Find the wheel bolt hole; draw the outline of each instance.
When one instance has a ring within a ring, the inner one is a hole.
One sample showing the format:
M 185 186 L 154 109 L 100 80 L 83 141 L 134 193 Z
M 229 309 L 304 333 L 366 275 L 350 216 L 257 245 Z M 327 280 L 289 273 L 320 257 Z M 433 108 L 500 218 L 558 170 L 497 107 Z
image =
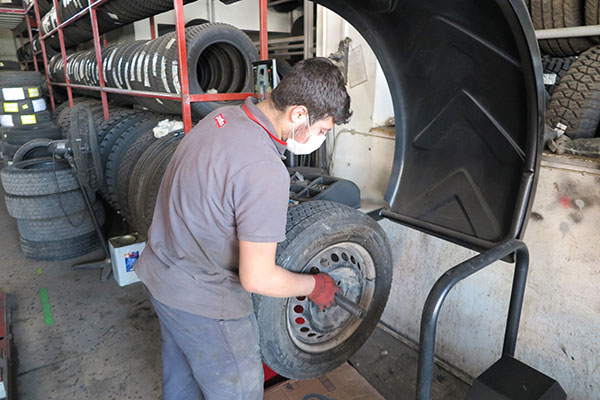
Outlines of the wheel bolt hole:
M 310 269 L 310 273 L 314 274 L 318 274 L 320 272 L 319 268 L 315 267 L 313 267 Z
M 357 263 L 357 266 L 360 271 L 361 267 L 360 263 Z
M 294 310 L 296 313 L 300 313 L 304 312 L 304 307 L 300 305 L 296 305 L 294 308 Z
M 295 319 L 295 322 L 300 325 L 304 324 L 306 322 L 304 318 L 300 317 L 299 317 Z
M 339 261 L 339 256 L 336 254 L 332 254 L 331 257 L 332 261 L 336 263 Z
M 321 258 L 320 263 L 320 265 L 324 268 L 328 267 L 329 265 L 329 260 L 326 258 Z
M 346 261 L 348 261 L 348 257 L 346 253 L 342 253 L 341 255 L 343 260 Z
M 303 301 L 307 298 L 305 296 L 301 296 L 296 298 L 298 299 L 297 300 L 299 301 Z
M 341 285 L 341 281 L 338 281 L 337 284 L 339 287 Z
M 301 329 L 300 327 L 300 331 L 305 333 L 306 332 L 310 331 L 308 330 L 310 329 L 306 327 L 302 327 Z
M 314 333 L 310 333 L 306 336 L 311 337 L 313 337 L 317 335 Z
M 352 256 L 351 255 L 350 259 L 353 264 L 356 264 L 356 261 L 354 257 Z
M 319 335 L 318 334 L 317 339 L 319 339 L 323 337 L 323 335 Z

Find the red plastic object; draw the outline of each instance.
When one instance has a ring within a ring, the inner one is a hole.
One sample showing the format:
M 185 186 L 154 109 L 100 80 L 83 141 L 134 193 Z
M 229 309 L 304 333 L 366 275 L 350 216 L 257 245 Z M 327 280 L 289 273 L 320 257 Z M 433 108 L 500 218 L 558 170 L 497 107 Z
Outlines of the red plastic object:
M 267 382 L 272 379 L 280 375 L 277 374 L 277 373 L 270 369 L 267 365 L 263 363 L 264 378 L 264 382 Z

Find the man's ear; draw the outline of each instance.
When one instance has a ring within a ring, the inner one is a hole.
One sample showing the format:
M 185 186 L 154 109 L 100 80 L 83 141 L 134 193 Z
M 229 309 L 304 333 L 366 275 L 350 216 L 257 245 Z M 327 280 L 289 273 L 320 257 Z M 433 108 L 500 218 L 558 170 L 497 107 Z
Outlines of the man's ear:
M 296 124 L 305 122 L 308 114 L 308 111 L 306 107 L 302 105 L 298 105 L 296 106 L 292 106 L 291 112 L 290 116 L 291 122 L 296 123 Z

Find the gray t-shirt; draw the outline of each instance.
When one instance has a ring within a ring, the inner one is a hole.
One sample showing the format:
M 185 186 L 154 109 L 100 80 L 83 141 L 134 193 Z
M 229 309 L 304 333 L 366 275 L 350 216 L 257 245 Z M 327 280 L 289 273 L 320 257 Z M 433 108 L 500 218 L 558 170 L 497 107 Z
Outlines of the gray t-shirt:
M 254 98 L 248 98 L 243 106 L 225 106 L 214 111 L 197 124 L 181 141 L 162 179 L 146 247 L 135 266 L 136 274 L 157 300 L 173 308 L 215 319 L 234 319 L 246 317 L 253 312 L 251 296 L 241 286 L 238 273 L 239 251 L 239 240 L 255 242 L 278 242 L 284 240 L 289 191 L 289 175 L 282 161 L 285 144 L 276 137 L 274 128 L 268 119 L 256 106 Z

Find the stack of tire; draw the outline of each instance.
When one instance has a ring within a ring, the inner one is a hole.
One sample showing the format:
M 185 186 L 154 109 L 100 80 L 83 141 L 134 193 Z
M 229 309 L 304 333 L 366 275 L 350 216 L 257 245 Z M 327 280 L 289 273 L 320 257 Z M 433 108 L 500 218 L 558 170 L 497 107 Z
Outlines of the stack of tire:
M 173 0 L 111 0 L 97 7 L 97 20 L 100 34 L 105 33 L 136 21 L 173 9 Z M 45 35 L 57 27 L 57 15 L 62 23 L 88 5 L 88 0 L 63 0 L 58 3 L 58 11 L 53 6 L 41 20 L 40 34 Z M 92 30 L 89 18 L 81 18 L 65 28 L 65 45 L 69 48 L 92 38 Z M 60 50 L 58 36 L 55 34 L 46 39 L 47 43 L 56 49 Z M 195 0 L 184 0 L 185 5 Z
M 593 152 L 600 156 L 600 139 L 596 139 L 600 120 L 600 45 L 600 37 L 576 37 L 539 40 L 540 49 L 543 55 L 542 60 L 545 85 L 548 97 L 546 115 L 546 123 L 549 133 L 547 137 L 549 146 L 553 151 L 557 151 L 557 136 L 563 135 L 559 143 L 571 142 L 570 139 L 583 140 L 587 147 L 589 139 L 597 143 Z M 534 28 L 538 30 L 600 24 L 600 2 L 596 0 L 529 0 L 529 8 Z M 568 150 L 571 146 L 580 147 L 580 143 L 574 142 L 559 151 Z
M 100 156 L 104 174 L 104 185 L 100 191 L 101 196 L 140 233 L 146 233 L 150 224 L 158 190 L 162 177 L 179 141 L 183 136 L 183 132 L 175 132 L 159 138 L 154 135 L 153 128 L 162 120 L 170 118 L 166 115 L 158 115 L 154 113 L 123 109 L 112 109 L 111 118 L 103 122 L 97 129 Z
M 17 71 L 0 71 L 0 96 L 1 106 L 0 123 L 1 147 L 4 160 L 10 161 L 16 150 L 22 145 L 32 139 L 38 138 L 61 139 L 61 130 L 52 121 L 45 100 L 42 96 L 41 83 L 41 75 L 37 72 Z
M 99 243 L 92 221 L 86 208 L 84 200 L 73 171 L 66 161 L 49 158 L 38 158 L 15 162 L 1 171 L 0 176 L 5 193 L 5 200 L 8 213 L 17 220 L 21 248 L 26 257 L 37 260 L 54 261 L 77 257 L 96 249 Z M 94 201 L 93 207 L 100 224 L 104 222 L 104 211 L 100 202 Z
M 219 23 L 206 23 L 186 28 L 186 36 L 190 90 L 191 94 L 243 92 L 252 90 L 252 63 L 258 59 L 258 55 L 251 41 L 245 33 L 230 25 Z M 175 33 L 170 33 L 149 41 L 136 41 L 107 47 L 102 50 L 103 73 L 107 86 L 122 89 L 161 92 L 180 94 L 178 59 Z M 99 78 L 94 50 L 71 53 L 67 58 L 67 75 L 72 83 L 98 86 Z M 117 95 L 110 98 L 118 102 L 128 104 L 135 103 L 148 109 L 164 113 L 181 113 L 180 102 L 151 98 Z M 56 55 L 49 61 L 49 74 L 52 81 L 64 82 L 64 65 L 61 55 Z M 203 117 L 222 104 L 217 102 L 194 102 L 191 108 L 196 117 Z

